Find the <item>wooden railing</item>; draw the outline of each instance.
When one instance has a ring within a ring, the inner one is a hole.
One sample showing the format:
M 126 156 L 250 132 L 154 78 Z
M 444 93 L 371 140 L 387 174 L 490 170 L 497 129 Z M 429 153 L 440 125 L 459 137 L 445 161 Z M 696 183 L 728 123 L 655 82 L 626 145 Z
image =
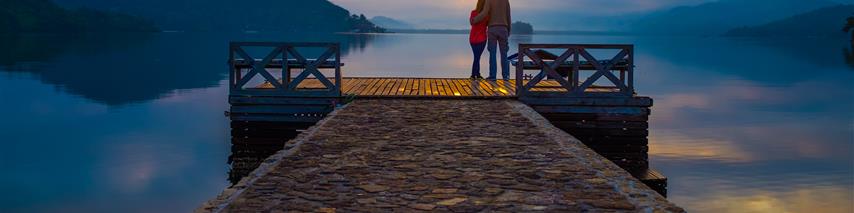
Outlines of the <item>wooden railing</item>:
M 336 43 L 293 43 L 271 42 L 231 42 L 229 58 L 230 76 L 229 80 L 230 96 L 259 96 L 282 97 L 340 97 L 342 85 L 340 45 Z M 262 58 L 255 58 L 247 52 L 247 48 L 253 47 L 273 49 Z M 298 86 L 309 78 L 318 81 L 326 88 L 302 89 Z M 321 55 L 313 59 L 307 58 L 296 49 L 318 49 L 324 51 Z M 256 85 L 248 85 L 257 74 L 261 76 L 269 86 L 265 87 L 260 87 Z M 334 76 L 330 78 L 326 76 L 320 71 L 322 69 L 334 69 Z M 268 69 L 281 69 L 281 80 L 274 76 Z M 296 77 L 292 77 L 291 73 L 292 69 L 303 69 Z
M 516 79 L 524 79 L 526 70 L 539 70 L 538 75 L 532 75 L 531 79 L 527 82 L 520 80 L 516 81 L 517 93 L 519 97 L 540 95 L 577 97 L 598 96 L 634 96 L 634 45 L 592 45 L 570 44 L 520 44 L 517 59 L 512 61 L 516 68 Z M 600 50 L 611 51 L 615 50 L 619 52 L 608 60 L 601 60 L 594 57 L 588 50 Z M 542 89 L 538 84 L 547 79 L 557 81 L 560 85 L 557 91 L 553 88 Z M 550 55 L 545 49 L 553 50 L 557 49 L 563 53 L 552 58 L 543 58 L 544 53 Z M 593 85 L 602 78 L 607 79 L 614 86 Z M 582 81 L 578 75 L 583 71 L 593 71 L 592 75 Z M 558 70 L 569 71 L 560 74 Z M 613 72 L 619 72 L 618 76 Z

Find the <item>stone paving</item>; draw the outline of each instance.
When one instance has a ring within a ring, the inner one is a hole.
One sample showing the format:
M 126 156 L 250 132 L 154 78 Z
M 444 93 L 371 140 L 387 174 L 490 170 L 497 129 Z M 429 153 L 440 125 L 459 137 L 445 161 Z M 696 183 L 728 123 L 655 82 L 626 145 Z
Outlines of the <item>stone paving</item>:
M 504 100 L 358 100 L 332 115 L 287 145 L 285 150 L 273 156 L 252 175 L 199 208 L 198 212 L 402 212 L 425 211 L 458 212 L 509 212 L 532 211 L 567 212 L 685 212 L 615 165 L 597 154 L 569 135 L 553 127 L 543 118 L 521 103 Z

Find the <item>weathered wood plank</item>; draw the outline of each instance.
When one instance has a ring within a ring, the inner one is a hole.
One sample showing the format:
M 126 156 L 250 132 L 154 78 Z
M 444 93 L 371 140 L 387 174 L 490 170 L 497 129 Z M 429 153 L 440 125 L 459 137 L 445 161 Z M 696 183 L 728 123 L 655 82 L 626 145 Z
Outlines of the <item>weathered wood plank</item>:
M 430 83 L 432 90 L 433 88 L 433 93 L 432 95 L 436 96 L 443 95 L 444 91 L 440 89 L 440 88 L 437 84 L 436 80 L 432 79 L 428 79 L 428 80 Z
M 321 116 L 280 116 L 258 115 L 232 115 L 231 118 L 232 121 L 249 121 L 278 122 L 297 122 L 316 123 L 324 118 Z
M 484 81 L 479 81 L 477 82 L 481 88 L 483 88 L 485 92 L 485 96 L 494 96 L 496 95 L 494 89 L 486 82 L 488 81 L 482 80 Z
M 404 79 L 400 82 L 403 84 L 399 86 L 397 91 L 395 95 L 400 96 L 404 95 L 405 92 L 408 92 L 408 89 L 410 86 L 411 79 L 407 79 Z
M 463 96 L 473 96 L 473 93 L 471 89 L 466 84 L 466 80 L 462 79 L 452 79 L 452 81 L 461 91 Z
M 362 95 L 366 96 L 369 95 L 373 95 L 379 85 L 382 81 L 382 79 L 372 79 L 371 82 L 371 84 L 366 87 L 361 94 Z
M 452 81 L 453 80 L 446 79 L 442 79 L 443 83 L 445 83 L 450 91 L 449 95 L 456 96 L 462 96 L 463 93 L 460 88 L 457 87 Z
M 608 107 L 586 106 L 538 106 L 534 105 L 536 106 L 532 106 L 537 112 L 546 113 L 579 113 L 602 114 L 615 114 L 638 115 L 650 115 L 650 109 L 645 107 Z
M 307 114 L 324 113 L 328 113 L 332 111 L 335 107 L 328 105 L 256 105 L 252 106 L 240 105 L 233 105 L 230 110 L 231 114 L 239 114 L 244 113 L 255 114 L 255 113 L 262 114 Z
M 459 93 L 459 92 L 455 90 L 454 86 L 446 79 L 441 79 L 442 82 L 446 89 L 447 95 L 450 96 L 458 96 L 455 94 Z
M 399 87 L 399 91 L 395 94 L 399 96 L 402 95 L 408 95 L 409 89 L 411 88 L 411 84 L 412 80 L 410 79 L 405 79 L 403 85 L 403 87 Z
M 447 96 L 448 94 L 448 92 L 442 82 L 441 79 L 434 79 L 435 83 L 436 81 L 437 88 L 439 91 L 441 96 Z
M 482 94 L 481 90 L 475 85 L 476 80 L 464 80 L 460 82 L 471 92 L 473 96 L 481 96 Z
M 233 97 L 229 97 L 229 104 L 246 105 L 250 105 L 281 104 L 285 105 L 296 104 L 319 105 L 331 105 L 338 102 L 338 98 L 292 98 L 270 97 L 244 97 L 236 96 L 238 97 L 231 96 Z
M 416 79 L 412 79 L 412 86 L 408 94 L 412 96 L 413 95 L 418 95 L 421 88 L 420 89 L 419 83 L 420 81 Z
M 423 79 L 422 78 L 422 82 L 424 82 L 424 85 L 423 85 L 425 93 L 422 95 L 427 96 L 432 96 L 433 94 L 433 89 L 431 84 L 429 80 Z
M 478 80 L 471 83 L 476 86 L 479 91 L 481 92 L 481 96 L 492 96 L 493 94 L 491 89 L 483 84 L 484 83 L 483 80 Z
M 419 96 L 424 94 L 424 89 L 419 79 L 413 79 L 413 89 L 410 93 L 410 95 L 419 95 Z
M 351 89 L 357 85 L 357 83 L 355 83 L 361 79 L 343 79 L 342 82 L 342 93 L 347 94 Z
M 403 84 L 405 81 L 405 79 L 396 79 L 395 78 L 394 83 L 389 91 L 388 95 L 393 96 L 397 96 L 400 89 L 401 87 L 402 89 Z
M 392 91 L 393 91 L 396 84 L 399 79 L 389 79 L 388 82 L 382 90 L 381 95 L 386 96 L 393 94 Z
M 380 79 L 377 83 L 371 90 L 370 96 L 371 95 L 381 95 L 382 92 L 385 87 L 385 85 L 391 80 L 387 79 Z
M 358 78 L 342 78 L 340 85 L 342 94 L 349 94 L 368 97 L 408 97 L 412 96 L 439 97 L 494 97 L 517 98 L 516 80 L 499 80 L 493 81 L 456 78 L 372 78 L 360 77 Z M 610 98 L 616 101 L 621 100 L 630 100 L 635 97 L 613 92 L 620 90 L 614 87 L 591 86 L 582 97 L 568 92 L 558 83 L 552 80 L 543 80 L 525 96 L 519 99 L 528 103 L 546 105 L 563 105 L 579 98 L 583 100 L 598 100 L 598 98 Z M 290 86 L 296 86 L 294 91 L 288 91 L 277 89 L 271 83 L 263 83 L 252 88 L 231 91 L 231 95 L 244 96 L 314 97 L 338 97 L 337 91 L 333 88 L 328 88 L 322 79 L 312 78 L 306 78 L 301 82 L 292 82 Z M 335 78 L 323 78 L 327 81 L 334 82 Z M 552 104 L 548 103 L 553 100 L 561 101 Z M 523 79 L 522 83 L 529 82 Z
M 653 105 L 653 100 L 648 97 L 637 97 L 625 98 L 621 97 L 617 98 L 613 97 L 594 97 L 572 98 L 539 97 L 535 96 L 528 96 L 524 97 L 520 97 L 519 100 L 529 105 L 534 105 L 579 106 L 626 106 L 649 107 Z

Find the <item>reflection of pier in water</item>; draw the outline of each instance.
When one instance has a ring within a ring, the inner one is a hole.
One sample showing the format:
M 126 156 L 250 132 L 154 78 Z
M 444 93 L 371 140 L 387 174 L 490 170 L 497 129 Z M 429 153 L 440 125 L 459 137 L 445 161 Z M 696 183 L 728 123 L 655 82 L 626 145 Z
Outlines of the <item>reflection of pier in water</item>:
M 259 122 L 231 121 L 231 133 L 232 137 L 231 142 L 231 154 L 228 159 L 228 163 L 231 167 L 228 176 L 229 183 L 235 184 L 245 177 L 258 167 L 262 162 L 270 156 L 283 149 L 288 141 L 294 138 L 303 130 L 308 127 L 304 124 L 292 124 L 276 122 Z

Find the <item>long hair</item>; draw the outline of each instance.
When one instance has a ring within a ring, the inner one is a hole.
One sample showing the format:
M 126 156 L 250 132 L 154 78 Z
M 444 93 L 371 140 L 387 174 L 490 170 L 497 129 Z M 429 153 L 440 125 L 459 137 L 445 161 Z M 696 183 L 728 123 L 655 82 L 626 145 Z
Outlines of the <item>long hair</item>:
M 479 13 L 481 13 L 484 8 L 486 0 L 478 0 L 475 10 Z

